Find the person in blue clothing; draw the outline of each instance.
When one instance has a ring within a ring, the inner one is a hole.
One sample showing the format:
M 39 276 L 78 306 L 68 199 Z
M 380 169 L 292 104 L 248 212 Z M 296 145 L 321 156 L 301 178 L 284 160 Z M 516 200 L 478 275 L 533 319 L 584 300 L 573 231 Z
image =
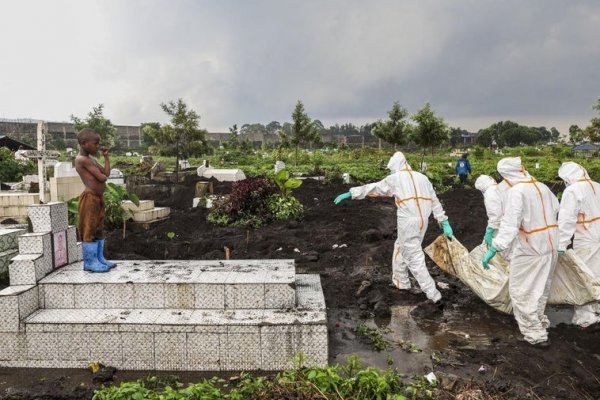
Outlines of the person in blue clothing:
M 467 158 L 467 153 L 464 153 L 461 158 L 457 161 L 455 169 L 456 173 L 460 179 L 460 189 L 464 189 L 465 184 L 467 181 L 468 174 L 471 173 L 471 168 L 469 160 Z

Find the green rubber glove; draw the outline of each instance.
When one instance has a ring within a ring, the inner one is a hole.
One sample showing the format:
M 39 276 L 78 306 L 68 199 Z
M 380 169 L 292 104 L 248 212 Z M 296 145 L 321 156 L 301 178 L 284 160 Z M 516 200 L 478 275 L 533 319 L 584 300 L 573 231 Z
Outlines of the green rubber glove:
M 337 196 L 334 201 L 334 202 L 336 205 L 347 199 L 351 199 L 352 197 L 351 193 L 350 192 L 346 192 Z
M 441 226 L 443 231 L 444 236 L 445 236 L 450 239 L 453 237 L 453 231 L 448 220 L 445 220 L 441 222 Z
M 496 255 L 497 251 L 497 249 L 492 245 L 488 250 L 484 256 L 482 260 L 482 262 L 484 269 L 488 270 L 489 268 L 489 261 Z
M 559 256 L 563 256 L 565 253 L 565 251 L 563 250 L 559 250 L 558 253 Z
M 492 241 L 493 237 L 497 231 L 498 230 L 487 225 L 485 234 L 484 239 L 485 242 L 489 249 L 492 245 Z

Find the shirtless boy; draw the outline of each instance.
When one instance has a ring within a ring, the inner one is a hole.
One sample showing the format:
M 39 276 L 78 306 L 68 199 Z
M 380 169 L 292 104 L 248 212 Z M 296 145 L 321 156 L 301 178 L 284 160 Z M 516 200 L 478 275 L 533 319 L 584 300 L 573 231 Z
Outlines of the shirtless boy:
M 79 197 L 79 221 L 78 230 L 83 243 L 84 270 L 92 272 L 106 272 L 117 265 L 105 259 L 103 254 L 104 250 L 104 235 L 103 230 L 105 211 L 103 196 L 106 186 L 106 182 L 110 173 L 110 164 L 108 148 L 101 149 L 104 157 L 104 168 L 92 157 L 98 153 L 100 145 L 100 137 L 93 129 L 84 128 L 77 135 L 80 151 L 75 160 L 75 167 L 85 186 L 84 190 Z

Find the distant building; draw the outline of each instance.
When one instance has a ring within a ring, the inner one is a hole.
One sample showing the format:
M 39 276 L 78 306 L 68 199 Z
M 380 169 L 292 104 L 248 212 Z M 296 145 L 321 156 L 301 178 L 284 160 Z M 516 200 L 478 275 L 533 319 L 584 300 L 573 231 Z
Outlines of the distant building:
M 600 146 L 590 143 L 580 143 L 582 144 L 575 145 L 572 149 L 573 154 L 578 157 L 592 157 L 597 156 L 599 151 L 600 151 Z
M 17 140 L 11 138 L 5 135 L 0 134 L 0 147 L 6 147 L 10 149 L 10 150 L 14 152 L 20 149 L 24 150 L 34 150 L 35 148 L 27 144 L 21 142 Z

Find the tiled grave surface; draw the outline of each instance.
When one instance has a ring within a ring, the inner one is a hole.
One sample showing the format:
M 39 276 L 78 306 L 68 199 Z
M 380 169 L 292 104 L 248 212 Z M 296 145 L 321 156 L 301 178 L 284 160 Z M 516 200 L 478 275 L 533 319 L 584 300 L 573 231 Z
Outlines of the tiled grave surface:
M 52 269 L 52 263 L 51 254 L 20 254 L 12 258 L 12 261 L 9 267 L 9 278 L 11 285 L 34 285 L 50 272 Z
M 321 289 L 318 275 L 297 275 L 298 286 L 304 288 L 296 308 L 289 310 L 259 309 L 236 310 L 96 308 L 86 309 L 39 309 L 24 320 L 25 332 L 20 331 L 0 333 L 0 366 L 57 367 L 86 367 L 90 361 L 97 361 L 123 369 L 160 370 L 247 370 L 255 369 L 276 370 L 291 367 L 291 359 L 298 352 L 305 353 L 308 365 L 326 365 L 328 356 L 326 316 L 324 301 L 319 303 Z
M 0 253 L 5 252 L 9 250 L 18 248 L 18 237 L 28 232 L 26 229 L 0 229 Z
M 29 206 L 27 210 L 33 227 L 33 232 L 50 232 L 54 233 L 66 230 L 68 226 L 67 203 L 61 202 L 52 202 L 46 204 Z
M 187 261 L 118 261 L 118 267 L 104 274 L 93 274 L 83 271 L 81 263 L 72 264 L 58 270 L 42 279 L 39 283 L 45 290 L 43 295 L 46 308 L 100 308 L 127 307 L 131 308 L 232 309 L 254 309 L 258 308 L 279 309 L 293 308 L 296 303 L 296 278 L 293 260 L 248 260 L 208 261 L 191 260 Z M 94 301 L 85 302 L 77 300 L 76 292 L 85 293 L 94 293 Z
M 0 332 L 17 332 L 23 329 L 21 321 L 32 313 L 38 309 L 38 288 L 33 285 L 25 285 L 23 286 L 11 286 L 0 291 Z

